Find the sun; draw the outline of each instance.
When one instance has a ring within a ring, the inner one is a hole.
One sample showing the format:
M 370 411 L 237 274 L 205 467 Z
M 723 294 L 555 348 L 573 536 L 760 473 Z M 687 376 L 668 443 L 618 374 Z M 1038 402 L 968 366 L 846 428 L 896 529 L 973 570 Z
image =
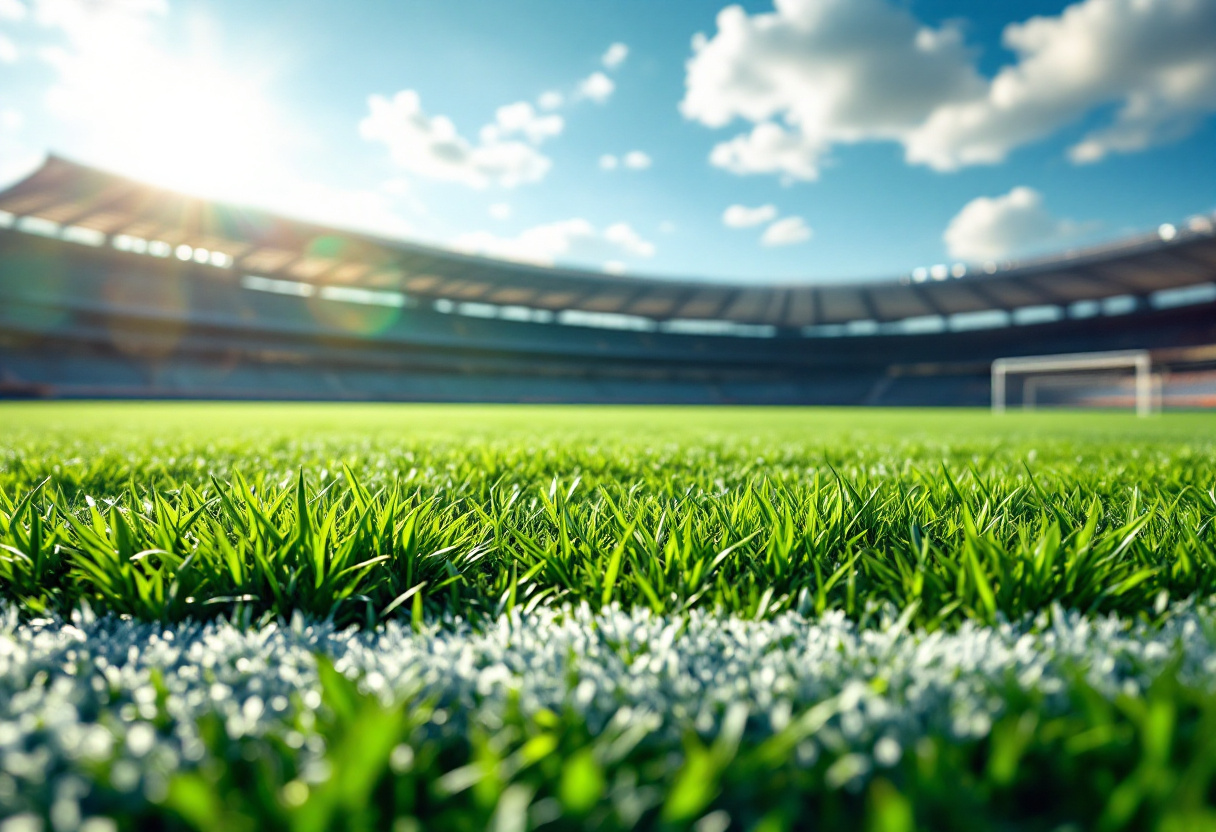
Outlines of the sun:
M 230 65 L 213 49 L 179 52 L 156 42 L 144 31 L 130 29 L 103 39 L 79 38 L 53 57 L 60 78 L 48 95 L 48 104 L 76 129 L 73 143 L 88 159 L 137 178 L 208 197 L 254 201 L 265 195 L 280 168 L 289 132 L 283 129 L 264 87 L 265 74 Z
M 124 127 L 132 153 L 125 162 L 149 180 L 204 195 L 230 198 L 255 197 L 259 186 L 275 166 L 281 139 L 269 104 L 252 84 L 204 61 L 193 61 L 178 67 L 157 82 L 156 98 L 167 103 L 165 107 L 140 107 Z
M 253 84 L 204 59 L 181 61 L 167 58 L 156 67 L 156 75 L 135 88 L 113 94 L 114 119 L 105 127 L 106 139 L 115 164 L 148 181 L 206 196 L 233 199 L 257 199 L 259 190 L 275 168 L 281 138 L 269 103 Z

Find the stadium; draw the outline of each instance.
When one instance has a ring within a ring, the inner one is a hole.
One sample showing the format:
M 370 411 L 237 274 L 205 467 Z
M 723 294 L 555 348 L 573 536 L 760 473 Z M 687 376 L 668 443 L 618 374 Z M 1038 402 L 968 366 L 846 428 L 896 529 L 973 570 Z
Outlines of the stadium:
M 1165 406 L 1210 406 L 1216 393 L 1216 239 L 1211 218 L 1201 216 L 1107 246 L 1024 262 L 919 269 L 896 279 L 817 285 L 765 285 L 617 276 L 484 259 L 320 226 L 163 190 L 52 156 L 37 171 L 0 194 L 0 396 L 37 397 L 888 405 L 986 405 L 992 362 L 1007 357 L 1149 350 Z M 1111 404 L 1131 399 L 1115 379 L 1095 380 L 1086 387 L 1052 386 L 1038 394 L 1044 402 L 1082 399 Z

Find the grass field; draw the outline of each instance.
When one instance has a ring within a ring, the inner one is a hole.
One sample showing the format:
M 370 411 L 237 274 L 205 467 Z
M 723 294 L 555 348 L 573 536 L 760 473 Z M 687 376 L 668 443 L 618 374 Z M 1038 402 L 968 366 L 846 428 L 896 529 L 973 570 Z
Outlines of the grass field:
M 1216 416 L 1183 413 L 1141 421 L 1127 415 L 794 409 L 143 404 L 7 404 L 0 417 L 0 810 L 22 829 L 196 828 L 201 829 L 872 829 L 1215 829 L 1216 725 Z

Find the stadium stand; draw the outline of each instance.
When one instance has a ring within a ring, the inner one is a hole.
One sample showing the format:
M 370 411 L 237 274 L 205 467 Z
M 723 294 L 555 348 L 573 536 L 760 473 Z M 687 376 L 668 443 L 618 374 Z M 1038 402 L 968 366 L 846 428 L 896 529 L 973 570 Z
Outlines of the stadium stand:
M 382 400 L 961 405 L 988 404 L 990 362 L 1001 357 L 1134 349 L 1151 350 L 1155 367 L 1187 382 L 1178 403 L 1208 403 L 1216 357 L 1216 236 L 1208 216 L 1109 246 L 1030 262 L 923 268 L 896 279 L 828 285 L 737 284 L 631 277 L 496 261 L 316 225 L 162 190 L 52 156 L 40 169 L 0 194 L 0 397 L 172 397 Z

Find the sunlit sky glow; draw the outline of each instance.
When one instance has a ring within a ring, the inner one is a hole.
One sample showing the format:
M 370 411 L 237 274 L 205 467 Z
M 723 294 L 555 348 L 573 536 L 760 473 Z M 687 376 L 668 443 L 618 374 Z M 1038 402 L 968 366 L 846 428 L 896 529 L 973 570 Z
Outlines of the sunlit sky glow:
M 731 6 L 706 0 L 465 0 L 351 3 L 209 0 L 0 0 L 0 182 L 29 172 L 48 151 L 153 182 L 305 218 L 495 256 L 619 272 L 755 280 L 828 280 L 897 274 L 937 262 L 997 260 L 1088 245 L 1216 210 L 1216 0 L 1021 0 L 992 4 L 937 0 L 766 0 Z

